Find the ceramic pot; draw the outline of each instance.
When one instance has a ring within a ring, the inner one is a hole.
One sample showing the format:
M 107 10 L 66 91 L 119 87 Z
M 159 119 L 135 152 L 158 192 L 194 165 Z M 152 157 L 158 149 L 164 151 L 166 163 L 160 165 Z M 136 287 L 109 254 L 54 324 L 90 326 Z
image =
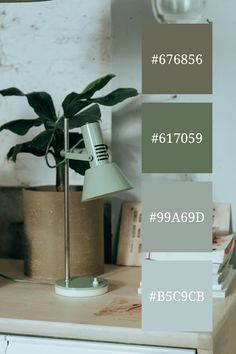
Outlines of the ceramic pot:
M 46 187 L 28 188 L 23 190 L 24 229 L 25 231 L 25 258 L 24 269 L 26 275 L 34 279 L 39 279 L 52 280 L 64 278 L 64 193 L 56 191 L 53 187 L 45 186 Z M 99 200 L 81 203 L 81 196 L 82 192 L 80 188 L 73 188 L 70 193 L 70 256 L 71 276 L 98 275 L 104 272 L 104 248 L 103 225 L 103 202 Z

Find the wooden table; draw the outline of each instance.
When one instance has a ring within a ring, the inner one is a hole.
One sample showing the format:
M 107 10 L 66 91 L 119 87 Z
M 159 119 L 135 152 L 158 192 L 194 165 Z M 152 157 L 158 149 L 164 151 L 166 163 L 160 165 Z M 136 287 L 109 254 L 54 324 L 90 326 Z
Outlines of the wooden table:
M 1 279 L 0 284 L 0 334 L 47 337 L 66 339 L 83 340 L 166 347 L 181 348 L 191 348 L 196 349 L 198 354 L 212 354 L 214 341 L 214 354 L 236 354 L 236 281 L 232 288 L 231 295 L 224 300 L 220 299 L 214 301 L 214 328 L 212 333 L 184 333 L 147 332 L 141 330 L 141 311 L 137 308 L 133 310 L 132 305 L 138 303 L 137 289 L 140 281 L 140 268 L 134 267 L 107 266 L 104 277 L 110 281 L 110 291 L 106 294 L 98 297 L 81 299 L 56 296 L 53 285 L 46 285 L 24 284 L 11 282 Z M 12 260 L 0 260 L 0 272 L 23 279 L 23 262 Z

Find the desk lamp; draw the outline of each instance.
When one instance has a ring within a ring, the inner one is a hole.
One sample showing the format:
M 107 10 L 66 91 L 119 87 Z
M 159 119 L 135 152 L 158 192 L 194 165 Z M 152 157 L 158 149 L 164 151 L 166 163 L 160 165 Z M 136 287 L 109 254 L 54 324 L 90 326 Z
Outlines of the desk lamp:
M 99 121 L 84 124 L 81 128 L 81 132 L 83 137 L 85 149 L 75 149 L 72 151 L 69 150 L 69 121 L 66 117 L 64 120 L 64 150 L 60 153 L 65 159 L 65 181 L 64 204 L 64 231 L 65 253 L 65 279 L 56 281 L 55 286 L 55 291 L 57 295 L 76 297 L 87 297 L 101 295 L 108 291 L 108 281 L 104 279 L 93 277 L 82 277 L 70 278 L 70 242 L 69 219 L 69 159 L 88 161 L 91 167 L 85 172 L 83 192 L 82 193 L 82 201 L 84 202 L 100 198 L 120 192 L 128 190 L 132 188 L 124 175 L 116 164 L 109 162 L 108 148 L 104 143 Z
M 81 132 L 83 137 L 85 149 L 75 149 L 72 151 L 69 150 L 69 121 L 66 117 L 64 120 L 64 149 L 61 153 L 65 160 L 64 164 L 65 172 L 64 212 L 64 236 L 65 258 L 65 279 L 59 280 L 55 283 L 55 292 L 59 295 L 74 297 L 85 297 L 101 295 L 108 291 L 108 281 L 104 279 L 93 277 L 82 277 L 70 278 L 70 241 L 69 218 L 69 160 L 73 159 L 76 160 L 88 161 L 91 167 L 86 171 L 84 179 L 84 185 L 82 195 L 82 201 L 84 202 L 128 190 L 132 188 L 124 175 L 117 165 L 109 162 L 108 148 L 104 143 L 101 130 L 100 123 L 96 122 L 84 124 L 81 128 Z M 0 3 L 15 3 L 26 2 L 49 1 L 51 0 L 0 0 Z

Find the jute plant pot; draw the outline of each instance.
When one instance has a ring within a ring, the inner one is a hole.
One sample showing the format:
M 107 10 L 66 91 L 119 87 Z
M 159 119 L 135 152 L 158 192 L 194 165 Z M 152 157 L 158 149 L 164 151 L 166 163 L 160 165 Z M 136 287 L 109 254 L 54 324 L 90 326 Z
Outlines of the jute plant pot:
M 64 193 L 55 191 L 52 187 L 41 187 L 24 189 L 23 194 L 24 223 L 25 233 L 25 274 L 35 279 L 43 279 L 52 280 L 64 278 Z M 104 251 L 103 228 L 103 202 L 99 200 L 81 203 L 81 189 L 79 190 L 71 190 L 70 197 L 70 238 L 71 276 L 98 275 L 102 273 L 104 268 Z

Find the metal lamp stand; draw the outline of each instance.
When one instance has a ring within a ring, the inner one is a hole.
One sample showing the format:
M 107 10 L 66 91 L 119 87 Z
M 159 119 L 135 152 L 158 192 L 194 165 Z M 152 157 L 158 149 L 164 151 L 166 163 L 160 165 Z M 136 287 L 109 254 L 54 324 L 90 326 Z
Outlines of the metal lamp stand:
M 77 297 L 88 297 L 100 295 L 105 294 L 108 290 L 108 282 L 107 280 L 90 276 L 91 277 L 79 277 L 71 278 L 70 273 L 70 218 L 69 201 L 70 197 L 69 184 L 69 160 L 71 157 L 71 153 L 69 158 L 67 155 L 67 152 L 69 155 L 69 123 L 68 118 L 64 118 L 64 150 L 65 162 L 64 166 L 65 170 L 64 211 L 64 241 L 65 263 L 65 279 L 60 280 L 56 281 L 55 286 L 55 290 L 56 294 L 64 296 Z

